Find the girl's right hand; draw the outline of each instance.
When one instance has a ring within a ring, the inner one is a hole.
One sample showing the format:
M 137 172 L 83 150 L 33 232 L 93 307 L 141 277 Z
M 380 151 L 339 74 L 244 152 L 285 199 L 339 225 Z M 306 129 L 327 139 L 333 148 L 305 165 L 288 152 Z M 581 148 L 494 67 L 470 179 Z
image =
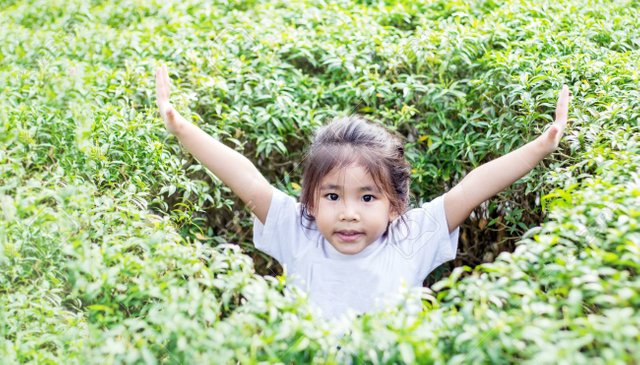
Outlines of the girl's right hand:
M 173 107 L 169 101 L 170 89 L 169 77 L 166 65 L 161 65 L 156 70 L 156 90 L 157 98 L 156 102 L 159 109 L 160 114 L 164 121 L 166 129 L 174 135 L 178 133 L 185 121 Z

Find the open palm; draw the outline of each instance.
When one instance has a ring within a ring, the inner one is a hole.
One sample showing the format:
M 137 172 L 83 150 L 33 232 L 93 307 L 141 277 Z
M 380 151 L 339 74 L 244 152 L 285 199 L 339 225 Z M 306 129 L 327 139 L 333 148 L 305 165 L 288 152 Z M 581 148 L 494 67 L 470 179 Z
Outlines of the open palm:
M 170 81 L 166 65 L 161 65 L 156 70 L 156 101 L 160 114 L 164 121 L 165 126 L 170 133 L 175 134 L 180 127 L 182 120 L 183 120 L 171 104 L 169 100 L 170 92 Z
M 541 141 L 545 149 L 547 154 L 556 150 L 563 135 L 567 124 L 568 108 L 570 100 L 569 90 L 567 85 L 564 85 L 560 93 L 557 104 L 554 123 L 540 136 Z

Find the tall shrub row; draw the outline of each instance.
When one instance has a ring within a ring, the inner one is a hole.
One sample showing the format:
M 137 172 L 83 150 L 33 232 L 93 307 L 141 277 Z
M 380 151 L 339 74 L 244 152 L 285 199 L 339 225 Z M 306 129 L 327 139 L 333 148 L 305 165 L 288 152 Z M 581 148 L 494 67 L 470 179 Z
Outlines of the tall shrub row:
M 157 1 L 34 1 L 0 1 L 0 207 L 0 357 L 3 363 L 443 363 L 634 363 L 640 359 L 640 236 L 639 115 L 640 5 L 635 1 L 604 2 L 456 1 Z M 537 136 L 551 122 L 560 85 L 569 84 L 572 94 L 569 127 L 560 149 L 520 181 L 475 211 L 463 227 L 458 260 L 431 275 L 429 288 L 407 292 L 406 302 L 384 311 L 327 323 L 310 307 L 304 294 L 287 290 L 286 275 L 272 259 L 252 248 L 250 216 L 225 186 L 192 158 L 166 133 L 155 110 L 153 70 L 159 62 L 170 65 L 173 104 L 201 128 L 248 156 L 274 185 L 297 196 L 304 150 L 315 128 L 336 115 L 361 113 L 403 134 L 412 168 L 413 203 L 424 202 L 446 191 L 474 167 L 514 149 Z

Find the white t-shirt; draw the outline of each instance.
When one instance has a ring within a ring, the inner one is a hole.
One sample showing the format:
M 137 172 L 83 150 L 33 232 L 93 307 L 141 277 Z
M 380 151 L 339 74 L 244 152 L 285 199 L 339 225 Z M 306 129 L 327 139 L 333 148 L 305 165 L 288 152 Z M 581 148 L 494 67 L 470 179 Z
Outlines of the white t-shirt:
M 458 244 L 459 226 L 449 235 L 444 208 L 444 198 L 440 196 L 419 208 L 411 209 L 403 214 L 407 227 L 399 218 L 391 223 L 387 232 L 360 252 L 352 255 L 339 253 L 320 233 L 315 223 L 301 217 L 301 204 L 280 190 L 275 188 L 264 226 L 255 216 L 253 238 L 256 248 L 272 256 L 283 266 L 289 283 L 308 293 L 310 302 L 318 306 L 325 318 L 335 318 L 351 309 L 357 313 L 368 312 L 393 302 L 403 281 L 407 287 L 420 287 L 429 273 L 443 263 L 455 258 Z

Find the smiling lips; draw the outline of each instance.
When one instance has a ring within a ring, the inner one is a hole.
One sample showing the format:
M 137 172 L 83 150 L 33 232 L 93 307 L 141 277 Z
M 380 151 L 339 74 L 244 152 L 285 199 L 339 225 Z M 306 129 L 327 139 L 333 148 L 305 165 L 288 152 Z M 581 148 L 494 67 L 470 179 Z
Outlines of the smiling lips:
M 358 231 L 348 230 L 344 230 L 340 231 L 336 231 L 336 233 L 341 240 L 345 242 L 353 242 L 357 240 L 363 233 Z

